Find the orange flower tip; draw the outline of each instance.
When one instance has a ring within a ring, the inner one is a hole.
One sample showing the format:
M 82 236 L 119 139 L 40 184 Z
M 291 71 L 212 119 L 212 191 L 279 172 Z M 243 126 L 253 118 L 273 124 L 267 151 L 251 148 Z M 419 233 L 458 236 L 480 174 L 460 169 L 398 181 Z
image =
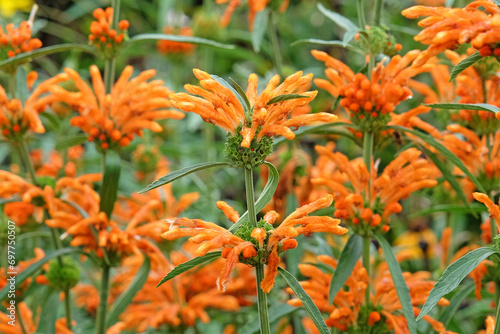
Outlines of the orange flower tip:
M 247 258 L 251 258 L 257 256 L 257 252 L 254 246 L 249 246 L 245 248 L 242 253 L 244 258 L 249 259 Z
M 294 239 L 288 239 L 284 241 L 283 240 L 283 244 L 282 251 L 285 251 L 289 249 L 293 249 L 297 247 L 298 246 L 298 242 Z
M 119 22 L 118 27 L 120 30 L 124 30 L 128 29 L 129 25 L 129 22 L 127 20 L 123 20 Z
M 382 227 L 382 231 L 384 232 L 388 232 L 390 229 L 391 228 L 387 225 L 383 225 Z
M 372 326 L 381 319 L 381 317 L 379 313 L 375 311 L 372 311 L 369 316 L 368 323 L 369 326 Z
M 232 249 L 231 247 L 224 247 L 222 251 L 221 256 L 223 258 L 227 258 Z
M 262 228 L 254 228 L 251 233 L 251 237 L 258 241 L 259 242 L 263 241 L 266 236 L 266 231 Z

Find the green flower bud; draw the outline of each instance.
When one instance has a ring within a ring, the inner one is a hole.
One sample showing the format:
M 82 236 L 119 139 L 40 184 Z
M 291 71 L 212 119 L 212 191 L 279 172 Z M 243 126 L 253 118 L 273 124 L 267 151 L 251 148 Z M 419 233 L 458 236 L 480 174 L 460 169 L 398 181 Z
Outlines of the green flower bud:
M 249 148 L 242 147 L 241 143 L 243 139 L 242 135 L 240 134 L 242 127 L 241 125 L 237 127 L 235 135 L 229 134 L 227 135 L 227 139 L 225 145 L 225 154 L 232 164 L 238 167 L 242 167 L 252 169 L 262 164 L 268 155 L 269 156 L 272 152 L 272 140 L 270 137 L 264 136 L 258 141 L 256 138 L 257 136 L 253 139 Z
M 49 267 L 49 270 L 46 275 L 51 287 L 63 291 L 71 288 L 75 286 L 78 282 L 80 278 L 80 270 L 76 261 L 69 257 L 64 257 L 62 260 L 62 266 L 59 260 L 57 259 L 52 260 Z

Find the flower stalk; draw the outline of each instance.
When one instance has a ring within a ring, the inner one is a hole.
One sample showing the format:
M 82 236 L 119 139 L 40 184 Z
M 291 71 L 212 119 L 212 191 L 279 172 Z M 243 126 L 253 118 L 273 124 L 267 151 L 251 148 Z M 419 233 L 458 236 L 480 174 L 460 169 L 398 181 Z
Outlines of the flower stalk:
M 20 156 L 22 161 L 34 185 L 37 185 L 37 181 L 34 166 L 29 154 L 28 148 L 26 142 L 24 138 L 19 138 L 18 142 L 15 145 L 18 150 Z
M 271 11 L 270 18 L 268 26 L 269 35 L 271 42 L 274 62 L 278 75 L 283 76 L 283 61 L 280 49 L 278 37 L 277 32 L 277 17 L 275 13 Z
M 109 281 L 110 271 L 111 267 L 103 261 L 102 268 L 102 274 L 100 294 L 99 308 L 96 320 L 96 334 L 104 334 L 106 331 L 106 321 L 107 303 L 109 288 Z

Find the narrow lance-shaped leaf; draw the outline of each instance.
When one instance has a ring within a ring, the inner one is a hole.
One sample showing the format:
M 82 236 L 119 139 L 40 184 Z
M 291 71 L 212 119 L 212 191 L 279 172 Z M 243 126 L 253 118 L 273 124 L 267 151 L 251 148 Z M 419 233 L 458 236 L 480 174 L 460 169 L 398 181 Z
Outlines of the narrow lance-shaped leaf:
M 379 243 L 381 247 L 388 265 L 401 306 L 402 304 L 403 313 L 407 321 L 407 324 L 410 334 L 417 334 L 417 328 L 410 295 L 409 289 L 404 278 L 399 264 L 396 259 L 391 247 L 385 237 L 380 234 L 375 234 L 375 238 Z
M 205 256 L 196 257 L 188 261 L 181 264 L 176 267 L 171 271 L 158 283 L 156 287 L 158 287 L 169 280 L 189 270 L 207 262 L 212 261 L 220 257 L 223 252 L 217 251 L 215 252 L 210 252 L 204 255 Z
M 262 192 L 256 202 L 255 205 L 256 212 L 260 212 L 271 200 L 277 188 L 279 180 L 279 173 L 272 163 L 266 161 L 265 164 L 268 167 L 269 171 L 268 177 L 268 181 Z M 248 218 L 248 210 L 240 218 L 240 219 L 229 228 L 228 231 L 232 231 L 239 228 Z
M 236 47 L 233 45 L 220 43 L 215 41 L 203 38 L 198 37 L 186 36 L 174 35 L 158 33 L 149 33 L 147 34 L 142 34 L 136 35 L 131 38 L 127 42 L 124 47 L 130 47 L 140 42 L 151 41 L 165 40 L 170 41 L 203 45 L 226 49 L 232 49 Z
M 490 104 L 482 103 L 466 104 L 468 103 L 435 103 L 433 104 L 423 104 L 426 106 L 437 109 L 441 109 L 464 110 L 469 110 L 486 111 L 494 113 L 496 113 L 500 112 L 500 108 L 496 106 Z
M 450 305 L 446 307 L 442 314 L 440 316 L 438 320 L 443 323 L 446 327 L 462 304 L 467 297 L 474 291 L 475 287 L 474 282 L 469 282 L 469 284 L 465 286 L 450 299 Z
M 469 56 L 461 61 L 455 66 L 453 68 L 451 72 L 449 82 L 453 81 L 459 74 L 467 68 L 471 66 L 478 61 L 483 58 L 478 51 L 473 54 Z
M 108 218 L 110 217 L 115 203 L 117 198 L 118 186 L 120 176 L 121 166 L 121 160 L 119 154 L 113 150 L 108 150 L 104 156 L 104 170 L 103 179 L 101 187 L 100 200 L 100 211 L 105 212 Z
M 484 260 L 494 253 L 498 253 L 498 251 L 489 247 L 482 247 L 468 253 L 447 267 L 442 276 L 434 286 L 429 295 L 417 318 L 418 321 L 423 318 L 428 313 L 429 313 L 442 297 L 454 290 L 467 275 L 473 270 Z
M 211 77 L 220 84 L 231 91 L 233 93 L 240 103 L 242 108 L 245 109 L 247 102 L 249 106 L 249 103 L 246 97 L 246 94 L 240 94 L 237 89 L 230 85 L 227 81 L 220 77 L 212 74 Z M 240 90 L 242 91 L 241 88 L 240 86 Z
M 347 43 L 344 41 L 333 40 L 333 41 L 310 38 L 308 39 L 304 39 L 298 40 L 290 44 L 290 46 L 295 46 L 301 44 L 310 44 L 329 45 L 342 47 L 354 52 L 361 54 L 365 54 L 365 53 L 362 49 Z
M 151 190 L 167 184 L 192 173 L 205 169 L 216 167 L 232 167 L 231 163 L 225 162 L 205 162 L 207 163 L 202 163 L 187 167 L 170 173 L 160 178 L 149 185 L 145 188 L 139 191 L 138 193 L 144 193 Z
M 329 295 L 329 304 L 333 304 L 333 300 L 338 292 L 344 285 L 347 279 L 351 274 L 353 269 L 361 255 L 362 249 L 362 237 L 358 234 L 352 234 L 348 240 L 341 254 L 336 268 L 330 284 Z
M 472 203 L 474 204 L 470 204 L 469 208 L 464 207 L 462 204 L 448 204 L 438 205 L 425 209 L 417 211 L 407 216 L 409 219 L 416 218 L 416 217 L 428 215 L 433 213 L 442 212 L 449 212 L 454 213 L 465 214 L 471 212 L 475 213 L 486 212 L 489 210 L 483 205 L 476 204 Z
M 413 135 L 418 137 L 436 149 L 445 158 L 456 166 L 465 173 L 468 178 L 474 183 L 479 191 L 486 193 L 483 186 L 478 180 L 468 169 L 458 157 L 450 151 L 443 145 L 437 141 L 431 136 L 418 131 L 401 126 L 388 126 L 387 129 L 391 129 L 409 133 Z
M 311 298 L 305 291 L 295 277 L 283 268 L 278 267 L 278 271 L 293 291 L 302 302 L 305 309 L 312 320 L 321 334 L 330 334 L 329 330 L 325 323 L 320 311 Z
M 323 131 L 328 131 L 329 128 L 340 127 L 349 127 L 357 130 L 359 128 L 355 125 L 350 123 L 344 122 L 333 122 L 331 123 L 324 124 L 308 127 L 304 127 L 295 132 L 295 138 L 308 134 L 317 134 L 315 133 L 321 134 L 325 132 Z M 273 146 L 276 146 L 288 140 L 284 136 L 273 141 Z
M 40 317 L 44 321 L 40 321 L 37 328 L 36 333 L 56 333 L 55 323 L 57 319 L 58 312 L 58 306 L 61 304 L 59 300 L 59 295 L 55 290 L 50 289 L 46 298 L 43 299 L 43 305 Z
M 309 96 L 297 94 L 282 94 L 284 95 L 279 95 L 274 97 L 267 102 L 267 105 L 269 105 L 280 102 L 288 100 L 303 98 L 309 98 Z
M 241 87 L 242 86 L 239 86 L 237 82 L 236 82 L 231 78 L 229 78 L 232 83 L 233 84 L 235 89 L 243 99 L 245 104 L 244 106 L 247 112 L 249 112 L 251 108 L 251 105 L 246 95 L 246 94 Z
M 323 6 L 321 3 L 318 3 L 317 7 L 321 13 L 341 27 L 345 30 L 348 31 L 358 31 L 359 27 L 349 19 L 346 17 L 342 15 L 332 11 Z
M 264 10 L 260 11 L 256 14 L 254 24 L 254 28 L 251 34 L 251 40 L 253 49 L 256 53 L 260 52 L 263 39 L 268 25 L 270 11 L 267 7 Z
M 151 267 L 150 260 L 148 256 L 144 254 L 144 260 L 142 265 L 136 274 L 134 278 L 127 288 L 118 298 L 114 303 L 108 317 L 108 327 L 112 326 L 118 320 L 118 316 L 122 313 L 131 302 L 133 298 L 142 287 L 147 280 Z
M 280 320 L 284 317 L 298 310 L 297 308 L 289 305 L 280 303 L 281 304 L 271 306 L 269 309 L 269 321 L 271 326 Z M 260 324 L 257 315 L 253 316 L 255 317 L 250 318 L 248 322 L 242 327 L 238 329 L 238 334 L 249 334 L 260 333 Z

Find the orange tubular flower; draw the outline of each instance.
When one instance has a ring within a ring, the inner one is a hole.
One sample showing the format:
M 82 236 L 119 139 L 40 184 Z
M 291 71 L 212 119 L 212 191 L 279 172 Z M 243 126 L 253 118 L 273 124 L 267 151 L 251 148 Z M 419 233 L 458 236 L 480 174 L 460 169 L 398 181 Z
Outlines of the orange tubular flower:
M 9 99 L 6 92 L 2 86 L 0 86 L 0 138 L 4 137 L 7 140 L 15 140 L 25 135 L 28 130 L 38 133 L 43 133 L 45 130 L 39 117 L 39 113 L 44 111 L 46 107 L 57 99 L 51 94 L 46 94 L 60 82 L 68 79 L 67 75 L 63 74 L 59 74 L 54 77 L 44 81 L 37 86 L 23 104 L 19 99 Z M 37 76 L 35 72 L 29 72 L 27 79 L 27 83 L 30 90 Z
M 369 278 L 360 261 L 358 261 L 352 273 L 345 283 L 346 289 L 341 289 L 334 298 L 333 304 L 329 304 L 328 299 L 329 286 L 333 275 L 322 271 L 314 265 L 300 263 L 299 268 L 302 275 L 309 278 L 307 281 L 300 282 L 306 292 L 318 307 L 320 311 L 329 315 L 325 323 L 329 326 L 348 332 L 367 329 L 375 333 L 387 333 L 393 330 L 398 334 L 404 334 L 409 332 L 405 319 L 401 312 L 401 305 L 393 282 L 385 262 L 376 267 L 376 273 L 372 283 L 373 289 L 370 293 L 371 306 L 364 305 L 365 294 Z M 413 307 L 416 314 L 420 312 L 418 307 L 424 304 L 435 282 L 429 280 L 430 272 L 407 273 L 406 271 L 403 275 L 408 286 Z M 335 270 L 338 261 L 326 255 L 320 255 L 317 260 Z M 445 326 L 427 315 L 423 318 L 437 331 L 445 331 Z M 301 306 L 302 302 L 298 299 L 294 299 L 288 302 L 293 306 Z M 438 305 L 445 306 L 450 303 L 442 297 Z
M 147 81 L 155 76 L 155 70 L 144 71 L 135 78 L 130 79 L 134 69 L 130 66 L 126 67 L 112 89 L 110 94 L 106 94 L 102 78 L 97 66 L 93 65 L 90 69 L 94 91 L 82 80 L 77 72 L 69 68 L 65 69 L 66 74 L 72 79 L 79 91 L 70 93 L 61 87 L 53 87 L 51 91 L 59 100 L 68 104 L 78 111 L 80 115 L 71 118 L 71 124 L 80 128 L 89 135 L 89 141 L 95 141 L 99 149 L 103 150 L 116 148 L 120 146 L 128 146 L 135 134 L 142 136 L 143 129 L 149 129 L 157 133 L 163 129 L 155 120 L 167 118 L 181 119 L 185 115 L 179 111 L 162 109 L 172 107 L 168 98 L 170 93 L 169 89 L 163 86 L 163 81 L 159 80 Z
M 279 263 L 279 254 L 285 250 L 294 248 L 298 245 L 294 238 L 301 234 L 309 235 L 315 232 L 325 232 L 340 235 L 347 233 L 347 229 L 339 226 L 340 221 L 330 217 L 308 216 L 308 214 L 322 208 L 328 207 L 334 199 L 331 195 L 327 196 L 307 205 L 303 206 L 290 215 L 275 230 L 272 225 L 278 217 L 277 213 L 273 211 L 268 212 L 256 227 L 250 226 L 248 222 L 243 223 L 234 234 L 224 228 L 212 223 L 197 219 L 179 218 L 166 221 L 170 224 L 169 230 L 161 235 L 168 240 L 173 240 L 186 236 L 190 236 L 190 241 L 199 245 L 194 254 L 198 256 L 202 256 L 213 250 L 222 249 L 222 256 L 228 260 L 217 281 L 219 289 L 224 291 L 229 281 L 230 274 L 236 263 L 241 262 L 254 266 L 259 263 L 267 263 L 267 269 L 261 287 L 265 292 L 269 292 L 273 286 Z
M 409 64 L 418 56 L 419 50 L 409 51 L 405 56 L 394 55 L 386 66 L 382 60 L 371 72 L 371 79 L 360 73 L 355 74 L 349 67 L 338 60 L 321 51 L 313 50 L 312 53 L 315 58 L 325 63 L 327 67 L 325 71 L 328 80 L 318 78 L 314 81 L 317 86 L 326 90 L 333 96 L 342 98 L 340 105 L 348 111 L 352 122 L 361 126 L 362 130 L 371 131 L 376 128 L 386 125 L 389 119 L 387 115 L 392 112 L 399 103 L 413 96 L 409 87 L 410 79 L 420 73 L 430 70 L 431 65 L 418 68 Z
M 170 54 L 168 53 L 177 54 L 188 54 L 192 52 L 196 47 L 196 45 L 189 43 L 172 41 L 164 40 L 159 40 L 157 44 L 157 48 L 159 53 L 164 54 Z M 169 26 L 163 27 L 163 33 L 171 35 L 176 35 L 189 37 L 193 36 L 193 31 L 190 27 L 184 26 L 186 27 L 176 28 Z
M 0 61 L 12 57 L 23 52 L 28 52 L 39 48 L 42 46 L 42 42 L 37 38 L 31 38 L 32 30 L 32 22 L 22 21 L 19 27 L 16 29 L 12 23 L 6 25 L 6 32 L 0 26 Z
M 254 21 L 256 14 L 264 10 L 271 0 L 248 0 L 249 12 L 248 16 L 249 20 L 249 30 L 253 32 Z M 227 26 L 231 20 L 232 15 L 236 9 L 240 4 L 241 0 L 216 0 L 216 3 L 220 4 L 229 3 L 223 16 L 221 20 L 222 26 Z M 284 12 L 288 6 L 289 0 L 283 0 L 279 8 L 279 12 Z
M 486 206 L 487 206 L 489 213 L 491 219 L 495 219 L 495 221 L 497 225 L 497 231 L 500 231 L 500 209 L 499 205 L 495 205 L 493 201 L 485 194 L 477 192 L 475 192 L 474 194 L 473 192 L 473 197 L 478 201 L 482 203 Z
M 300 71 L 286 78 L 282 84 L 278 85 L 280 80 L 279 76 L 274 76 L 260 95 L 257 94 L 258 79 L 255 74 L 251 74 L 248 80 L 249 85 L 246 94 L 251 110 L 247 111 L 234 90 L 226 87 L 217 81 L 208 73 L 195 69 L 194 74 L 200 81 L 201 87 L 190 85 L 184 85 L 187 92 L 193 95 L 179 93 L 171 95 L 171 100 L 175 107 L 184 111 L 198 113 L 205 121 L 220 127 L 233 136 L 238 135 L 242 136 L 241 146 L 248 149 L 255 138 L 260 141 L 263 136 L 270 137 L 280 135 L 292 140 L 295 136 L 291 129 L 317 122 L 331 122 L 336 119 L 336 116 L 326 113 L 306 114 L 289 117 L 294 109 L 308 104 L 316 95 L 317 91 L 311 91 L 300 93 L 304 97 L 268 104 L 272 99 L 280 95 L 297 93 L 303 87 L 308 85 L 312 78 L 312 73 L 303 77 Z
M 420 26 L 425 28 L 413 39 L 430 46 L 416 58 L 414 64 L 417 66 L 423 65 L 428 59 L 442 52 L 447 49 L 454 49 L 462 44 L 471 43 L 472 47 L 480 51 L 482 56 L 489 56 L 497 49 L 497 45 L 500 41 L 500 25 L 497 23 L 500 18 L 500 9 L 493 1 L 485 0 L 477 0 L 469 4 L 464 8 L 427 7 L 423 6 L 415 6 L 402 11 L 403 16 L 413 19 L 423 16 L 428 16 L 419 22 Z M 484 7 L 484 11 L 478 8 Z
M 89 44 L 95 46 L 105 58 L 110 58 L 114 56 L 117 50 L 123 43 L 127 37 L 127 31 L 130 23 L 126 20 L 123 20 L 118 23 L 117 29 L 111 29 L 113 18 L 113 8 L 109 7 L 104 10 L 100 8 L 94 9 L 93 15 L 96 20 L 91 23 L 89 39 Z
M 317 186 L 324 186 L 333 193 L 335 200 L 335 217 L 346 220 L 352 224 L 353 229 L 357 230 L 363 234 L 369 230 L 376 229 L 385 232 L 389 229 L 389 216 L 393 213 L 399 213 L 402 209 L 399 201 L 406 198 L 412 193 L 420 189 L 434 187 L 437 183 L 434 176 L 435 171 L 433 167 L 427 160 L 420 158 L 421 152 L 414 148 L 407 149 L 386 166 L 381 175 L 377 177 L 376 169 L 372 167 L 372 179 L 369 183 L 369 173 L 364 163 L 358 160 L 349 161 L 346 156 L 338 152 L 334 153 L 326 147 L 316 146 L 316 150 L 320 155 L 334 162 L 336 169 L 330 171 L 317 178 L 313 178 L 311 182 Z M 352 187 L 344 186 L 348 181 Z M 368 194 L 372 195 L 368 199 Z

